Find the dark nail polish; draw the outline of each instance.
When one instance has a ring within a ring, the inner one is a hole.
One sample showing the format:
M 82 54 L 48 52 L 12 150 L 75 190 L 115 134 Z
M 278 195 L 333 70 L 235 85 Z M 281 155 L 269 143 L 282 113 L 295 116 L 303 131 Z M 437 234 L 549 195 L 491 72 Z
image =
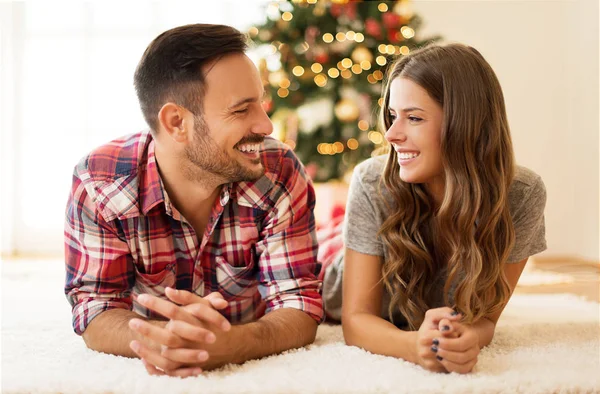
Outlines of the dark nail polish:
M 433 345 L 437 346 L 439 345 L 439 341 L 436 337 L 436 339 L 432 339 L 434 340 L 432 341 Z
M 432 346 L 431 349 L 432 352 L 437 353 L 438 349 L 436 346 Z
M 441 330 L 442 331 L 449 331 L 450 329 L 451 328 L 447 325 L 444 325 Z
M 453 311 L 451 314 L 451 316 L 455 316 L 459 314 L 458 313 L 457 311 Z
M 438 355 L 437 354 L 436 358 L 438 361 L 442 361 L 444 359 Z

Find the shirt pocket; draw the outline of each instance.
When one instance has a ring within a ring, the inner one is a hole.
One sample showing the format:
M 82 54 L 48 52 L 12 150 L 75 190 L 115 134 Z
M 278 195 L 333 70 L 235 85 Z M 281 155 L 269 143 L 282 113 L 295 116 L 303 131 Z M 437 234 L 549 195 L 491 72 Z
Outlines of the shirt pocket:
M 257 285 L 257 273 L 254 268 L 254 264 L 250 264 L 246 266 L 233 266 L 226 261 L 222 256 L 215 256 L 215 274 L 219 289 L 227 295 L 226 299 L 242 299 L 251 297 L 255 294 Z
M 153 273 L 142 273 L 136 270 L 136 280 L 134 288 L 134 293 L 139 295 L 146 293 L 164 298 L 165 294 L 165 287 L 175 287 L 176 279 L 175 264 L 167 264 L 164 268 L 157 272 Z

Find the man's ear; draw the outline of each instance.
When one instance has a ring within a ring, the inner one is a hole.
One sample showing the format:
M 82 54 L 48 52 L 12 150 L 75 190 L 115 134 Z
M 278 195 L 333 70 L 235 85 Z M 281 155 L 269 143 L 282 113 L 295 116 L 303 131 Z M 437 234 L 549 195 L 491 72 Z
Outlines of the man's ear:
M 162 106 L 158 114 L 158 119 L 162 129 L 174 140 L 177 142 L 183 143 L 187 141 L 189 137 L 188 133 L 189 123 L 185 121 L 185 109 L 178 105 L 170 102 L 168 102 Z

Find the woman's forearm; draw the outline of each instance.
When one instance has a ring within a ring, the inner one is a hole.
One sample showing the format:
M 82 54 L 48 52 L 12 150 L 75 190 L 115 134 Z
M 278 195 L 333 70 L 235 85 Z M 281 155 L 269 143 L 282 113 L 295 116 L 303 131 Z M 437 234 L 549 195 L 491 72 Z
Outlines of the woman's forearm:
M 482 318 L 474 324 L 472 326 L 478 334 L 479 338 L 479 347 L 482 348 L 490 344 L 493 338 L 495 331 L 495 323 L 490 320 L 486 318 Z
M 391 323 L 377 316 L 366 313 L 355 313 L 343 316 L 343 324 L 342 324 L 345 340 L 348 345 L 360 347 L 372 353 L 377 354 L 400 358 L 410 362 L 417 363 L 416 345 L 417 331 L 404 331 L 399 329 Z

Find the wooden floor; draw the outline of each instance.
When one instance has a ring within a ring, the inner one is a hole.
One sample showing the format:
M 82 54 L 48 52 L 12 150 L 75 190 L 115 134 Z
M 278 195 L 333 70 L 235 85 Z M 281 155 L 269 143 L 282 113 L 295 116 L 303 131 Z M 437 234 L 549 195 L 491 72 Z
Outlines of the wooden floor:
M 560 284 L 520 287 L 518 286 L 514 293 L 527 294 L 536 293 L 540 294 L 557 293 L 571 293 L 576 295 L 585 297 L 588 301 L 600 302 L 600 265 L 596 263 L 584 262 L 580 262 L 569 260 L 539 260 L 533 261 L 534 269 L 568 275 L 574 278 L 574 282 Z

